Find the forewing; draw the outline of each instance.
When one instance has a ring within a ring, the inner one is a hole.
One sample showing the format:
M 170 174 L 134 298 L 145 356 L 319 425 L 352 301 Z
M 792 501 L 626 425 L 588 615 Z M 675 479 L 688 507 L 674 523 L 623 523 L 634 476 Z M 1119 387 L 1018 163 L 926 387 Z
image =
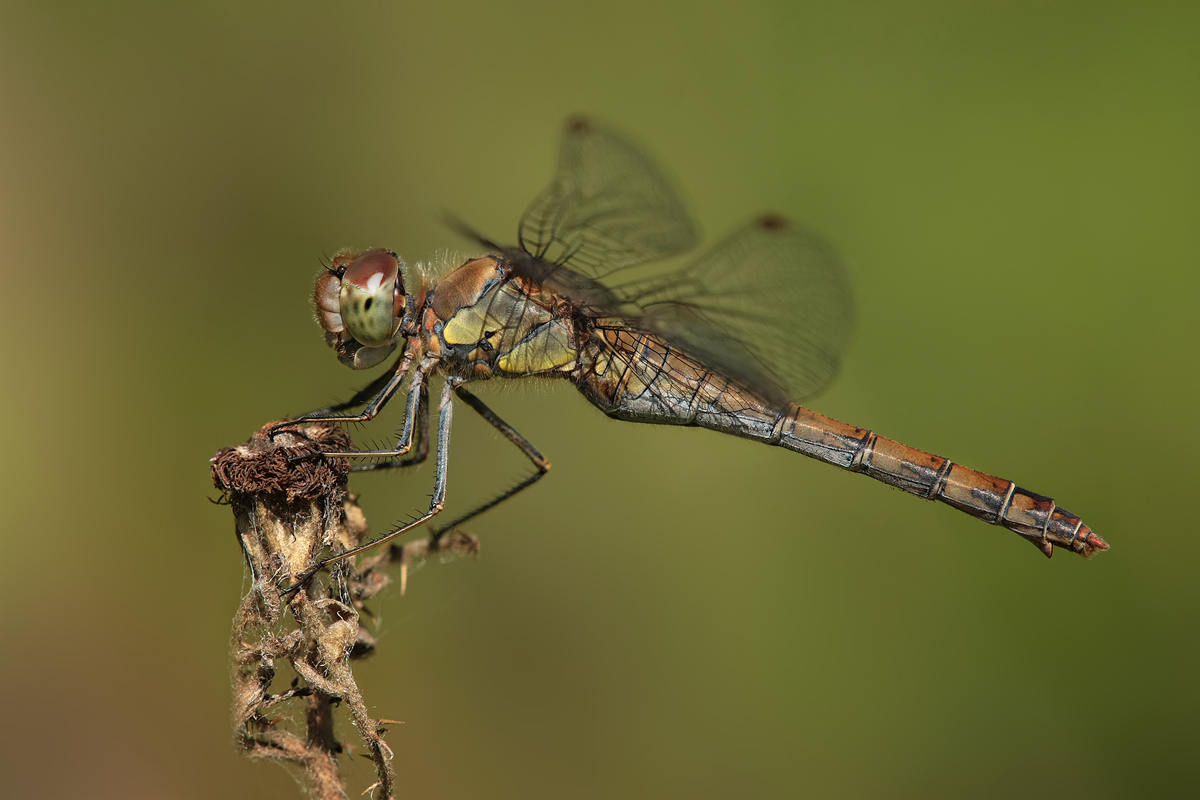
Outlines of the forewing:
M 628 267 L 681 254 L 695 245 L 698 235 L 679 195 L 648 154 L 637 145 L 608 128 L 590 119 L 574 118 L 568 121 L 563 132 L 555 177 L 526 210 L 519 225 L 520 247 L 538 258 L 598 279 Z
M 679 271 L 663 277 L 628 283 L 614 289 L 621 301 L 641 308 L 641 318 L 629 318 L 630 324 L 657 334 L 714 370 L 743 383 L 777 404 L 801 400 L 820 392 L 835 376 L 853 325 L 852 293 L 848 273 L 831 247 L 816 234 L 795 223 L 772 216 L 757 219 L 730 235 Z

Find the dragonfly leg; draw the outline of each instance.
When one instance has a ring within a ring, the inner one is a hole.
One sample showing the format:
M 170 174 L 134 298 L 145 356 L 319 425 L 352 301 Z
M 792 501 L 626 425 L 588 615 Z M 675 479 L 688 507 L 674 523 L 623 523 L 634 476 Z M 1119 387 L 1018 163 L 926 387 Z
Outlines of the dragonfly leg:
M 279 431 L 306 422 L 317 420 L 332 422 L 358 423 L 372 420 L 398 391 L 409 371 L 416 354 L 415 347 L 410 346 L 397 361 L 391 373 L 385 373 L 357 393 L 351 400 L 309 413 L 292 420 L 274 426 L 268 435 L 273 436 Z M 354 415 L 332 413 L 357 406 L 365 402 L 367 404 L 361 413 Z
M 411 381 L 407 397 L 404 425 L 396 446 L 391 449 L 357 450 L 322 453 L 326 457 L 380 458 L 392 461 L 401 459 L 412 450 L 414 437 L 420 415 L 419 409 L 421 400 L 425 393 L 428 374 L 437 364 L 437 360 L 428 360 L 421 364 Z M 447 381 L 452 388 L 454 383 Z
M 536 469 L 534 473 L 487 502 L 480 505 L 434 531 L 431 538 L 435 544 L 448 532 L 465 522 L 496 506 L 536 483 L 549 471 L 551 464 L 533 445 L 478 398 L 464 387 L 460 386 L 455 390 L 458 397 L 498 430 L 530 460 Z
M 444 508 L 447 479 L 447 462 L 453 407 L 452 398 L 454 389 L 458 384 L 454 379 L 447 379 L 442 391 L 439 406 L 439 416 L 435 484 L 428 510 L 416 518 L 364 544 L 325 559 L 299 575 L 296 581 L 284 591 L 285 595 L 298 590 L 320 570 L 332 564 L 346 560 L 391 540 L 423 524 L 438 514 Z
M 422 385 L 419 401 L 414 433 L 416 451 L 412 455 L 404 458 L 387 460 L 366 464 L 359 464 L 351 466 L 351 472 L 363 472 L 395 469 L 418 465 L 424 462 L 427 458 L 429 446 L 429 413 L 428 388 Z
M 349 400 L 335 403 L 323 408 L 311 411 L 301 416 L 302 418 L 321 417 L 339 413 L 353 408 L 365 406 L 374 399 L 401 369 L 405 354 L 401 354 L 397 359 L 390 370 L 383 373 L 367 385 L 358 390 Z

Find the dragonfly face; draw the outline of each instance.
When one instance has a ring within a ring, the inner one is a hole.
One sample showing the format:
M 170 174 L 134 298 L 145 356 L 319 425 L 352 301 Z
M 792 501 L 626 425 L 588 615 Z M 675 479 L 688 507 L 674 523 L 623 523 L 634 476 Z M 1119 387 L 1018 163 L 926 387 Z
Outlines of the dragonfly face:
M 313 297 L 318 320 L 326 332 L 327 342 L 338 351 L 339 360 L 355 369 L 369 368 L 380 363 L 396 348 L 401 335 L 401 322 L 405 307 L 404 264 L 393 251 L 374 249 L 355 254 L 340 254 L 335 256 L 328 270 L 317 278 Z

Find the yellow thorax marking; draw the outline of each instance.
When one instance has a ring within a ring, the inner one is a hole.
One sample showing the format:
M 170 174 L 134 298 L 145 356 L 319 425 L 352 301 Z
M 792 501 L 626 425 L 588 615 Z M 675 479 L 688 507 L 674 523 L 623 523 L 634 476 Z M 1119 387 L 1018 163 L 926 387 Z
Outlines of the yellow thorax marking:
M 563 367 L 574 363 L 577 353 L 571 346 L 571 330 L 562 320 L 553 320 L 513 348 L 510 352 L 500 358 L 497 364 L 500 369 L 511 374 L 521 374 L 543 372 Z

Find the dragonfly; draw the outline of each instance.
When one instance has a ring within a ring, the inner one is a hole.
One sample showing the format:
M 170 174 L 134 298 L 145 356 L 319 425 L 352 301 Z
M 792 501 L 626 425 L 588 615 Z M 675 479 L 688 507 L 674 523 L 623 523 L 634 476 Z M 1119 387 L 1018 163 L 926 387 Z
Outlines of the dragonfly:
M 535 467 L 530 476 L 433 532 L 434 540 L 530 487 L 546 474 L 551 464 L 536 447 L 467 388 L 470 384 L 492 379 L 551 378 L 569 381 L 595 406 L 615 420 L 705 428 L 788 449 L 944 504 L 1023 536 L 1049 558 L 1057 547 L 1087 556 L 1109 548 L 1082 520 L 1051 499 L 1004 480 L 815 412 L 798 403 L 825 389 L 837 371 L 851 330 L 853 307 L 849 274 L 831 245 L 805 226 L 772 213 L 756 217 L 681 267 L 654 269 L 648 266 L 689 252 L 700 238 L 679 193 L 647 151 L 613 127 L 578 116 L 564 125 L 554 177 L 520 218 L 516 246 L 500 246 L 457 221 L 452 224 L 485 251 L 440 275 L 428 264 L 409 265 L 393 251 L 381 248 L 337 254 L 317 278 L 313 298 L 317 319 L 340 361 L 355 370 L 376 367 L 397 352 L 396 362 L 349 400 L 279 424 L 272 432 L 314 420 L 344 423 L 370 422 L 407 383 L 404 423 L 394 447 L 325 454 L 371 460 L 354 470 L 394 469 L 422 463 L 430 450 L 429 383 L 435 375 L 444 379 L 438 400 L 434 488 L 427 511 L 362 545 L 328 557 L 300 575 L 295 590 L 319 570 L 404 534 L 436 517 L 445 506 L 449 442 L 456 399 L 499 430 Z

